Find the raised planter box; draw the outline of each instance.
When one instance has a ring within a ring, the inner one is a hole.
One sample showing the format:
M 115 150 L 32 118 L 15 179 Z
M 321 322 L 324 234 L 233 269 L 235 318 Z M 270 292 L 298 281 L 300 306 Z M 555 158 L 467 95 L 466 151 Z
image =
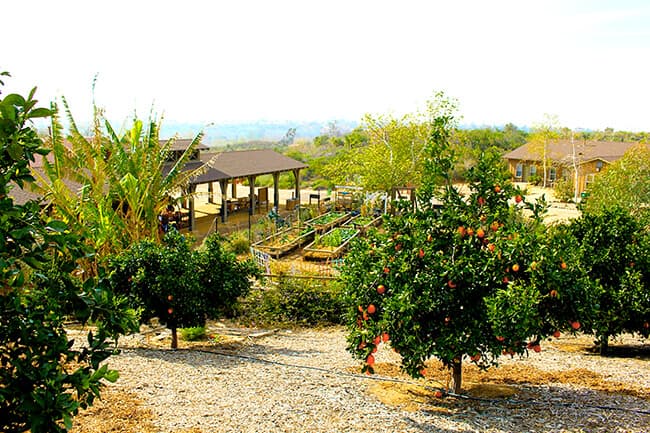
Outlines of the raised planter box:
M 314 229 L 318 233 L 322 233 L 327 231 L 334 227 L 340 225 L 351 217 L 347 212 L 338 212 L 332 211 L 319 216 L 305 222 Z
M 252 247 L 259 250 L 267 253 L 276 258 L 288 253 L 295 248 L 303 244 L 312 240 L 315 232 L 312 228 L 308 226 L 301 227 L 303 228 L 295 227 L 289 228 L 278 232 L 252 245 Z
M 343 226 L 345 227 L 350 226 L 361 230 L 361 234 L 365 234 L 369 228 L 378 226 L 381 222 L 381 216 L 377 217 L 368 215 L 369 216 L 363 216 L 359 215 L 348 220 Z
M 360 230 L 352 227 L 342 227 L 334 228 L 322 235 L 316 235 L 315 240 L 304 248 L 303 251 L 306 258 L 321 260 L 332 259 L 340 257 L 347 248 L 350 241 L 360 233 Z

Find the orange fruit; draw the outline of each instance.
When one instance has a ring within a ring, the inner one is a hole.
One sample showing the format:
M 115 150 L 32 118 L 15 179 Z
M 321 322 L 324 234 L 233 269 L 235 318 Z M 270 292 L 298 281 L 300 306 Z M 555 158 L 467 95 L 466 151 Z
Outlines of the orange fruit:
M 372 304 L 369 305 L 367 310 L 369 314 L 374 314 L 376 311 L 376 307 Z
M 172 309 L 174 308 L 168 308 L 167 312 L 168 312 L 169 315 L 172 315 L 174 310 Z
M 499 185 L 496 185 L 494 189 L 496 193 L 500 193 L 501 191 L 501 189 Z
M 557 330 L 553 333 L 553 336 L 556 338 L 560 338 L 561 333 L 559 332 L 561 331 Z
M 482 239 L 485 235 L 484 229 L 480 228 L 476 231 L 477 238 L 478 237 Z
M 387 333 L 383 333 L 382 336 L 382 341 L 385 342 L 389 341 L 389 334 Z
M 578 330 L 581 326 L 580 322 L 579 321 L 575 321 L 571 323 L 572 328 L 576 330 Z
M 449 288 L 455 288 L 456 286 L 456 284 L 451 280 L 449 280 L 447 284 Z
M 423 258 L 425 254 L 424 250 L 422 249 L 420 249 L 418 254 L 419 256 L 419 258 Z
M 443 394 L 441 391 L 436 391 L 434 394 L 435 398 L 442 398 Z
M 518 264 L 514 264 L 512 267 L 512 271 L 514 272 L 518 272 L 520 268 Z
M 517 195 L 515 198 L 516 203 L 520 203 L 523 199 L 522 199 L 521 195 Z
M 558 296 L 558 294 L 557 290 L 554 289 L 549 292 L 550 297 L 554 298 Z
M 533 351 L 537 353 L 541 352 L 541 347 L 538 343 L 537 345 L 534 345 L 532 349 L 533 349 Z
M 380 284 L 377 288 L 377 293 L 381 295 L 385 293 L 386 289 L 385 286 Z
M 560 266 L 561 268 L 561 269 L 565 270 L 567 268 L 567 264 L 565 262 L 561 262 Z
M 465 235 L 466 231 L 465 227 L 463 226 L 459 226 L 457 230 L 458 234 L 462 237 Z
M 367 357 L 366 362 L 369 366 L 371 366 L 375 364 L 375 359 L 373 355 L 371 354 Z

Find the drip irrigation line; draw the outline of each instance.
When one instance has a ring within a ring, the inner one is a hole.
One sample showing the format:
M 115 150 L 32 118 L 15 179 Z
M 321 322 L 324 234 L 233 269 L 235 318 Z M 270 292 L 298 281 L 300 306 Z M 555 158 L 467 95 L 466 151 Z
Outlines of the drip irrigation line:
M 445 396 L 454 397 L 459 399 L 489 403 L 504 404 L 502 403 L 521 405 L 547 405 L 567 407 L 574 407 L 578 406 L 588 408 L 618 412 L 622 412 L 635 413 L 645 415 L 650 415 L 650 411 L 641 409 L 623 408 L 611 406 L 556 402 L 550 402 L 526 400 L 504 399 L 492 399 L 459 394 L 446 390 L 442 383 L 438 381 L 427 379 L 441 386 L 437 388 L 420 383 L 397 378 L 375 375 L 365 375 L 361 374 L 336 371 L 322 367 L 293 364 L 260 358 L 254 356 L 237 354 L 216 350 L 194 349 L 189 348 L 171 349 L 149 348 L 145 347 L 145 349 L 150 350 L 197 352 L 216 355 L 224 357 L 241 359 L 248 361 L 280 366 L 282 367 L 316 371 L 330 375 L 346 377 L 383 382 L 389 382 L 417 386 L 421 387 L 429 391 L 440 391 Z M 133 350 L 132 347 L 126 350 Z

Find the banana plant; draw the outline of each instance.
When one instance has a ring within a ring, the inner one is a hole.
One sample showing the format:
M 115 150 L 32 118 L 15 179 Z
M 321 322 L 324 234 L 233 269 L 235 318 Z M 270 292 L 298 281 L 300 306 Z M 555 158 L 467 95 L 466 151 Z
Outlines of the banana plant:
M 168 157 L 175 139 L 160 141 L 160 123 L 151 116 L 146 123 L 134 116 L 130 128 L 120 135 L 105 117 L 103 111 L 95 105 L 92 125 L 90 134 L 84 134 L 76 124 L 66 100 L 62 99 L 70 130 L 66 135 L 59 117 L 57 104 L 52 105 L 53 114 L 49 137 L 45 139 L 45 147 L 51 149 L 50 158 L 44 159 L 42 172 L 36 172 L 37 184 L 49 205 L 48 209 L 85 236 L 97 252 L 96 256 L 89 259 L 85 267 L 92 275 L 96 274 L 98 264 L 108 255 L 119 252 L 136 242 L 145 239 L 160 240 L 158 215 L 177 197 L 187 193 L 190 180 L 204 169 L 184 171 L 184 167 L 203 137 L 203 132 L 197 134 L 178 160 L 170 163 Z

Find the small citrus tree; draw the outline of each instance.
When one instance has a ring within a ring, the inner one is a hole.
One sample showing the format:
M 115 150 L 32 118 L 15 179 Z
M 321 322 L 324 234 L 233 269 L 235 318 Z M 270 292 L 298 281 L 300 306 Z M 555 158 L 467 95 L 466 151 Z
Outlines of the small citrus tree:
M 180 234 L 175 230 L 171 230 L 164 237 L 162 243 L 149 240 L 141 241 L 122 253 L 113 257 L 111 261 L 112 272 L 110 278 L 116 292 L 129 296 L 134 307 L 142 308 L 143 312 L 141 319 L 143 323 L 155 316 L 172 331 L 171 348 L 177 348 L 177 328 L 204 326 L 207 318 L 215 318 L 230 310 L 238 297 L 245 295 L 250 289 L 250 278 L 259 276 L 259 268 L 251 261 L 238 261 L 235 255 L 224 250 L 222 246 L 223 240 L 218 234 L 213 234 L 206 239 L 203 250 L 191 250 L 191 240 Z
M 600 211 L 587 212 L 571 223 L 571 232 L 577 239 L 580 245 L 581 259 L 590 277 L 598 288 L 596 292 L 599 296 L 594 313 L 594 329 L 600 346 L 601 354 L 607 354 L 609 337 L 614 337 L 624 332 L 638 333 L 647 338 L 650 334 L 650 236 L 646 227 L 626 209 L 615 205 Z
M 455 163 L 449 140 L 453 116 L 443 115 L 434 119 L 428 149 L 423 185 L 418 196 L 418 209 L 403 208 L 393 217 L 385 217 L 384 228 L 356 242 L 345 263 L 342 275 L 347 303 L 348 347 L 354 357 L 365 360 L 364 371 L 373 372 L 374 354 L 379 343 L 390 339 L 391 345 L 402 357 L 402 365 L 406 372 L 415 377 L 422 376 L 425 363 L 430 357 L 437 357 L 452 371 L 455 393 L 461 390 L 462 360 L 466 357 L 483 369 L 495 364 L 502 353 L 523 354 L 530 350 L 539 351 L 542 339 L 566 329 L 578 329 L 582 317 L 588 317 L 589 299 L 588 280 L 578 260 L 578 249 L 571 236 L 564 236 L 565 227 L 548 229 L 541 221 L 545 203 L 530 204 L 512 184 L 500 157 L 495 153 L 487 152 L 467 174 L 470 191 L 464 196 L 452 182 L 452 171 Z

